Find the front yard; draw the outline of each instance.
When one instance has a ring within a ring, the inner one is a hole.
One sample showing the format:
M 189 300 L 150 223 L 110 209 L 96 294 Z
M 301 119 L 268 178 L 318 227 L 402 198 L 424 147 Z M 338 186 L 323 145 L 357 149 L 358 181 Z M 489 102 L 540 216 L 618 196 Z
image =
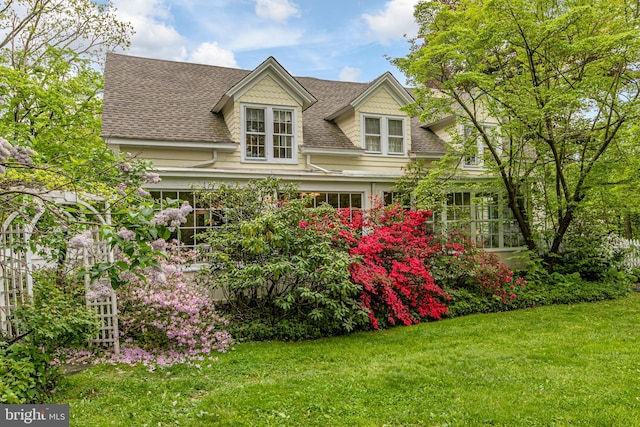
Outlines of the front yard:
M 382 331 L 296 343 L 268 342 L 238 344 L 232 351 L 194 366 L 179 365 L 150 372 L 143 367 L 99 366 L 65 377 L 54 397 L 55 403 L 70 403 L 71 426 L 204 426 L 208 425 L 375 426 L 466 426 L 470 425 L 593 426 L 640 426 L 640 294 L 613 301 L 569 306 L 555 306 L 493 314 L 474 315 Z

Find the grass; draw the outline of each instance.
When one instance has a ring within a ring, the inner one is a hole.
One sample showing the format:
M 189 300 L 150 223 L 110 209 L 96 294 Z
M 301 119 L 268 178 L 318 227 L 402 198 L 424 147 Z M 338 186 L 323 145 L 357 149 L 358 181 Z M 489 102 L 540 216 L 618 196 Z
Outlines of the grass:
M 143 368 L 98 366 L 67 377 L 60 386 L 53 403 L 70 403 L 71 425 L 80 426 L 252 426 L 273 425 L 296 426 L 463 426 L 486 425 L 521 426 L 640 426 L 640 293 L 619 300 L 567 306 L 556 306 L 493 314 L 475 315 L 414 326 L 299 343 L 264 342 L 239 344 L 229 353 L 219 355 L 217 361 L 205 361 L 200 368 L 183 366 L 149 372 Z

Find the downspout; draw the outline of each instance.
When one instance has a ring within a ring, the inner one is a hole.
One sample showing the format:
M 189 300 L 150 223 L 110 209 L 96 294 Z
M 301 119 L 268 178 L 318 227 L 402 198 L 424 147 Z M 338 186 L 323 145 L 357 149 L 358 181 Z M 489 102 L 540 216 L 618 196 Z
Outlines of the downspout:
M 217 160 L 217 151 L 214 150 L 212 154 L 212 159 L 187 166 L 190 167 L 197 168 L 209 166 L 213 165 Z
M 306 156 L 306 163 L 308 167 L 316 169 L 324 173 L 332 173 L 328 170 L 323 168 L 312 163 L 311 162 L 311 156 L 312 155 L 308 154 Z

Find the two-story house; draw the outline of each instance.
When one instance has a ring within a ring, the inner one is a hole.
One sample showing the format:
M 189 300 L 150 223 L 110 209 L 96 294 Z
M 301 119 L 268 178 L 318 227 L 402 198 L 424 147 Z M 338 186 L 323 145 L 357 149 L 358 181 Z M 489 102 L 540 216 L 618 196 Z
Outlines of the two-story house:
M 253 70 L 246 70 L 142 58 L 108 53 L 106 62 L 102 136 L 108 146 L 117 151 L 129 152 L 152 161 L 163 182 L 149 187 L 156 197 L 179 198 L 193 203 L 192 186 L 223 182 L 245 182 L 270 176 L 297 183 L 301 192 L 314 193 L 317 203 L 327 202 L 336 207 L 369 208 L 373 197 L 384 198 L 409 162 L 419 158 L 435 160 L 444 154 L 449 137 L 447 120 L 427 126 L 400 110 L 402 106 L 413 101 L 413 97 L 392 74 L 386 73 L 369 83 L 354 83 L 293 76 L 271 56 Z M 460 211 L 472 222 L 465 225 L 480 246 L 499 250 L 517 246 L 513 225 L 507 218 L 498 198 L 485 197 L 484 204 L 473 203 L 477 199 L 472 192 L 458 192 L 451 195 L 449 204 L 457 208 L 441 214 L 441 221 L 460 222 Z M 186 244 L 193 244 L 194 235 L 204 230 L 208 221 L 206 208 L 201 207 L 180 232 Z M 470 155 L 465 161 L 466 167 L 477 167 L 479 160 Z

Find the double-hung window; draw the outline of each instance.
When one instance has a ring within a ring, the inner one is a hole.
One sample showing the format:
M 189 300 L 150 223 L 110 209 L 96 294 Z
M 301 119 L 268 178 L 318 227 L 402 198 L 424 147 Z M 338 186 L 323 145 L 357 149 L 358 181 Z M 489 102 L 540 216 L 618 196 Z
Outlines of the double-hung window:
M 404 118 L 382 116 L 364 115 L 362 120 L 363 138 L 363 147 L 367 153 L 387 155 L 404 155 L 406 152 L 406 147 L 405 122 Z
M 485 163 L 489 156 L 489 149 L 487 145 L 485 145 L 482 137 L 474 127 L 464 125 L 463 130 L 465 149 L 462 166 L 465 168 L 481 168 L 485 167 Z M 490 135 L 495 132 L 496 126 L 494 125 L 483 125 L 482 127 L 484 132 Z
M 297 163 L 296 124 L 296 113 L 294 109 L 285 107 L 248 105 L 242 107 L 243 139 L 243 161 L 268 161 L 276 163 Z

